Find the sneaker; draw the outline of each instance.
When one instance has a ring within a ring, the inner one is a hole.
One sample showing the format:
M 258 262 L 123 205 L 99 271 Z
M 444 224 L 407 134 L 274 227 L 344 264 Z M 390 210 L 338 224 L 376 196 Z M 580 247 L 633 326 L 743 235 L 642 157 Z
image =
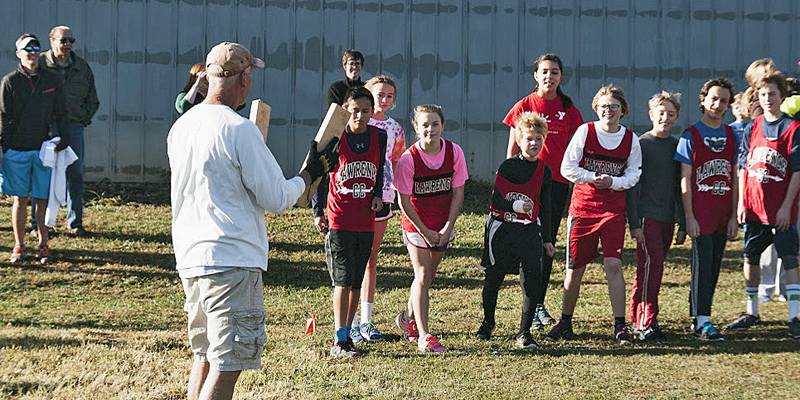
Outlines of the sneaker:
M 628 328 L 626 324 L 622 323 L 623 324 L 616 324 L 614 330 L 614 337 L 620 344 L 625 345 L 629 345 L 634 343 L 629 333 Z
M 788 323 L 789 335 L 791 337 L 795 339 L 800 339 L 800 320 L 796 317 L 795 317 Z
M 532 329 L 537 330 L 541 330 L 545 327 L 544 326 L 539 318 L 539 316 L 538 312 L 534 312 L 534 316 L 532 322 Z
M 771 301 L 771 297 L 769 296 L 759 296 L 758 298 L 758 302 L 761 303 L 766 303 Z
M 481 325 L 476 334 L 477 338 L 481 340 L 490 340 L 492 334 L 495 327 L 495 323 L 490 323 L 484 320 Z
M 725 339 L 714 326 L 710 322 L 706 322 L 703 326 L 696 329 L 693 332 L 696 337 L 703 341 L 722 341 Z
M 360 331 L 359 326 L 351 326 L 350 333 L 350 339 L 351 339 L 353 343 L 359 343 L 365 340 Z
M 403 338 L 411 342 L 416 342 L 419 338 L 419 333 L 415 321 L 408 321 L 406 314 L 406 310 L 404 310 L 396 317 L 396 324 L 403 333 Z
M 786 296 L 782 294 L 781 293 L 778 297 L 778 301 L 781 302 L 786 302 L 787 300 Z
M 448 350 L 444 346 L 440 344 L 438 340 L 432 335 L 428 334 L 424 339 L 420 339 L 418 344 L 419 346 L 419 350 L 423 352 L 432 352 L 437 353 L 442 352 Z
M 745 313 L 742 313 L 736 320 L 726 325 L 726 330 L 744 330 L 749 328 L 760 323 L 760 317 Z
M 51 260 L 51 258 L 48 246 L 44 245 L 45 246 L 39 246 L 37 256 L 37 258 L 41 264 L 48 264 Z
M 535 314 L 536 318 L 534 319 L 538 319 L 541 325 L 544 326 L 552 325 L 556 322 L 551 316 L 543 305 L 539 305 L 536 310 Z
M 347 341 L 340 341 L 338 342 L 334 342 L 331 347 L 330 354 L 333 357 L 345 357 L 349 358 L 362 356 L 355 347 Z
M 378 331 L 375 325 L 371 322 L 368 322 L 360 325 L 359 326 L 360 335 L 366 340 L 370 342 L 377 342 L 384 341 L 385 337 Z
M 653 334 L 653 339 L 656 340 L 663 340 L 667 337 L 666 336 L 662 331 L 659 324 L 655 322 L 651 325 L 650 329 L 652 330 Z
M 524 331 L 519 333 L 516 337 L 516 346 L 522 349 L 533 349 L 538 348 L 538 344 L 534 340 L 530 332 L 528 331 Z
M 571 321 L 559 320 L 553 327 L 550 331 L 546 336 L 547 339 L 554 340 L 563 339 L 568 340 L 573 338 L 574 334 Z
M 16 245 L 13 249 L 10 256 L 10 262 L 12 263 L 16 263 L 24 261 L 24 249 L 22 246 Z
M 638 340 L 641 341 L 652 341 L 656 340 L 656 335 L 655 330 L 651 327 L 641 330 L 636 330 L 633 334 L 638 336 Z
M 80 237 L 85 237 L 89 236 L 89 232 L 85 230 L 83 226 L 81 225 L 78 226 L 74 228 L 70 228 L 69 231 L 71 233 L 75 236 Z

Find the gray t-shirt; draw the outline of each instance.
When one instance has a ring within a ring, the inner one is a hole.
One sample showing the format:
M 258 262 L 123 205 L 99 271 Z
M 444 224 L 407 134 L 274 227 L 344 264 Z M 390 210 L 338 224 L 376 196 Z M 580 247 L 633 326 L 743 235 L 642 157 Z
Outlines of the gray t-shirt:
M 627 197 L 628 218 L 631 229 L 640 228 L 642 219 L 646 218 L 668 223 L 674 223 L 677 219 L 680 231 L 685 231 L 685 222 L 680 191 L 680 163 L 672 160 L 679 140 L 671 136 L 664 138 L 659 138 L 651 132 L 647 132 L 638 138 L 642 153 L 642 172 L 638 183 L 632 188 L 628 190 Z

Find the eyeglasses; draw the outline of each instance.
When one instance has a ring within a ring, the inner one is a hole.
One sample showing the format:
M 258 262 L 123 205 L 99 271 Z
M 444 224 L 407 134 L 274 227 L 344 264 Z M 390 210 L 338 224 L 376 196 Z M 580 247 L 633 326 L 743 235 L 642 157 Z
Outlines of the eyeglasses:
M 74 43 L 76 39 L 73 37 L 63 37 L 59 40 L 61 44 L 65 44 L 70 43 L 70 44 Z
M 622 108 L 620 104 L 602 104 L 597 106 L 598 110 L 599 110 L 606 111 L 604 110 L 618 111 Z
M 27 46 L 18 50 L 23 50 L 27 52 L 38 52 L 40 51 L 40 47 L 38 46 Z
M 357 61 L 349 61 L 344 64 L 348 67 L 361 67 L 362 65 L 362 63 Z

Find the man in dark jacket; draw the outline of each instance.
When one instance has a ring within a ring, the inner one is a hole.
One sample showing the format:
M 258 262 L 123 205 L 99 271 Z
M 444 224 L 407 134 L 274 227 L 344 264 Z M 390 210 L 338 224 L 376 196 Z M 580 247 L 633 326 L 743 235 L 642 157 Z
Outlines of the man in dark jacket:
M 3 149 L 1 191 L 14 197 L 12 216 L 15 245 L 10 258 L 11 263 L 23 261 L 25 226 L 28 200 L 31 196 L 36 200 L 38 221 L 44 221 L 49 192 L 51 169 L 43 166 L 38 152 L 45 141 L 49 140 L 50 132 L 49 125 L 54 122 L 62 139 L 55 149 L 59 151 L 70 145 L 66 111 L 66 101 L 61 77 L 39 69 L 40 43 L 36 36 L 28 33 L 21 36 L 16 43 L 16 55 L 21 61 L 16 70 L 4 76 L 0 82 L 0 143 Z M 39 245 L 37 258 L 42 264 L 51 261 L 47 242 L 47 228 L 42 224 L 38 227 Z
M 89 125 L 99 106 L 95 85 L 93 73 L 87 62 L 72 51 L 75 39 L 70 28 L 66 26 L 55 26 L 50 33 L 50 50 L 43 53 L 39 60 L 40 68 L 60 75 L 64 80 L 64 88 L 66 100 L 70 134 L 70 145 L 78 157 L 77 161 L 67 167 L 66 175 L 67 179 L 67 206 L 68 210 L 67 221 L 69 231 L 78 236 L 85 236 L 87 233 L 83 226 L 83 210 L 82 201 L 84 193 L 84 128 Z

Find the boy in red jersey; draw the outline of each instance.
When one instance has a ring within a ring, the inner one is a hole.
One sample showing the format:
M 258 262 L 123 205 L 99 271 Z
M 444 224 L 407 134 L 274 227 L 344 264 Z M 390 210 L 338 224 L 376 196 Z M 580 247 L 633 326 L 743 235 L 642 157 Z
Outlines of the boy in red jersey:
M 603 250 L 603 264 L 607 279 L 614 320 L 614 337 L 621 344 L 632 343 L 625 321 L 625 286 L 621 259 L 625 233 L 626 201 L 626 191 L 638 182 L 641 172 L 641 150 L 636 135 L 618 122 L 628 112 L 628 105 L 622 90 L 612 85 L 600 87 L 591 103 L 600 121 L 583 124 L 571 139 L 561 166 L 561 174 L 575 184 L 569 211 L 568 225 L 569 247 L 567 254 L 567 273 L 565 277 L 561 318 L 547 335 L 550 340 L 573 338 L 572 316 L 579 294 L 581 281 L 587 264 L 599 256 L 597 245 L 600 240 Z
M 361 286 L 373 239 L 375 212 L 382 208 L 382 185 L 387 135 L 383 130 L 368 125 L 374 106 L 373 96 L 366 88 L 358 87 L 348 91 L 345 97 L 345 106 L 352 114 L 339 145 L 339 168 L 330 173 L 330 179 L 327 204 L 327 230 L 325 244 L 326 260 L 333 283 L 333 307 L 336 331 L 335 340 L 331 348 L 331 355 L 337 357 L 353 357 L 361 355 L 353 345 L 350 335 L 350 323 L 358 306 Z
M 520 152 L 502 163 L 498 169 L 490 209 L 490 214 L 485 226 L 483 259 L 481 265 L 485 272 L 485 277 L 482 295 L 483 300 L 484 318 L 477 335 L 478 339 L 489 340 L 495 327 L 495 311 L 499 289 L 507 273 L 519 273 L 523 296 L 523 307 L 519 333 L 516 337 L 516 346 L 525 349 L 538 347 L 530 332 L 535 316 L 542 272 L 542 248 L 551 257 L 555 253 L 550 230 L 551 216 L 550 211 L 552 173 L 546 163 L 538 158 L 548 133 L 547 121 L 534 112 L 522 112 L 515 122 L 517 141 Z
M 723 337 L 710 321 L 712 303 L 727 238 L 735 238 L 738 228 L 735 211 L 737 184 L 732 168 L 735 159 L 737 144 L 735 135 L 731 127 L 722 123 L 722 119 L 734 95 L 732 83 L 724 79 L 711 79 L 702 86 L 699 98 L 703 118 L 684 132 L 680 139 L 673 159 L 681 163 L 681 188 L 687 232 L 692 239 L 691 283 L 690 294 L 690 311 L 693 318 L 692 328 L 695 336 L 704 341 L 721 341 Z
M 727 325 L 726 329 L 737 330 L 746 329 L 760 322 L 758 307 L 758 287 L 760 280 L 759 262 L 761 254 L 769 245 L 773 243 L 785 269 L 786 288 L 788 303 L 788 320 L 789 334 L 792 338 L 800 339 L 800 320 L 797 315 L 800 302 L 800 277 L 798 267 L 797 199 L 800 186 L 800 147 L 796 133 L 800 123 L 791 119 L 779 109 L 787 93 L 785 78 L 777 71 L 761 77 L 754 85 L 764 114 L 755 118 L 752 125 L 745 129 L 742 141 L 742 150 L 739 165 L 742 170 L 739 178 L 740 194 L 737 211 L 738 221 L 745 224 L 744 253 L 744 274 L 746 286 L 746 312 L 733 322 Z

